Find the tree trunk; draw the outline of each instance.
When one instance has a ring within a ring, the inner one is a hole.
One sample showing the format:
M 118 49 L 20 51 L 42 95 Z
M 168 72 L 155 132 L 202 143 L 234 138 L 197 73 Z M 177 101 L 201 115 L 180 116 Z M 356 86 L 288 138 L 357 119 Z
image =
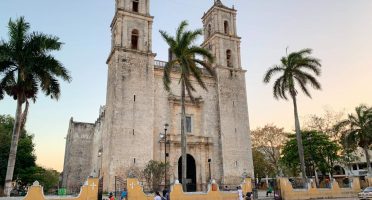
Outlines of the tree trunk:
M 298 114 L 296 96 L 294 95 L 292 95 L 293 102 L 294 108 L 295 126 L 296 136 L 299 156 L 301 167 L 302 176 L 305 181 L 306 182 L 307 182 L 306 171 L 305 167 L 304 154 L 303 144 L 302 140 L 302 136 L 301 132 L 299 119 Z
M 187 172 L 187 153 L 186 155 L 187 150 L 186 131 L 185 132 L 186 127 L 186 123 L 185 100 L 185 85 L 183 80 L 181 83 L 181 107 L 182 111 L 181 116 L 181 144 L 182 164 L 182 183 L 183 191 L 186 192 L 187 190 L 186 184 Z
M 13 129 L 11 145 L 8 162 L 6 176 L 5 181 L 4 194 L 9 197 L 12 189 L 12 183 L 14 170 L 15 166 L 17 149 L 21 129 L 22 105 L 23 103 L 19 96 L 17 102 L 17 107 L 15 116 L 15 120 Z
M 369 149 L 367 145 L 366 144 L 363 148 L 363 149 L 365 152 L 366 160 L 367 164 L 368 176 L 372 176 L 372 169 L 370 160 Z
M 23 130 L 26 122 L 27 121 L 27 117 L 28 113 L 29 104 L 28 100 L 26 100 L 25 107 L 22 113 L 21 118 L 21 122 L 20 120 L 21 125 L 20 126 L 20 130 Z

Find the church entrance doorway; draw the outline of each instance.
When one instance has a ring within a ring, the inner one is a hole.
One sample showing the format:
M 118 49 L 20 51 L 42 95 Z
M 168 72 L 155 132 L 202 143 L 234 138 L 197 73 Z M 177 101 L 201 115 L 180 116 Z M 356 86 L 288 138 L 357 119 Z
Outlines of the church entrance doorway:
M 187 154 L 187 167 L 186 178 L 187 192 L 195 192 L 196 190 L 196 165 L 195 160 L 192 155 Z M 181 156 L 178 161 L 178 175 L 180 183 L 182 183 L 182 156 Z

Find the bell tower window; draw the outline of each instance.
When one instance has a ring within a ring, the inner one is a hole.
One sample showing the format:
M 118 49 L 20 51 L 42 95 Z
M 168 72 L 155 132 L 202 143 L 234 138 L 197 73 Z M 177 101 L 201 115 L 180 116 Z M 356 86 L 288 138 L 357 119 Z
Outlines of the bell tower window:
M 131 38 L 131 49 L 133 49 L 137 50 L 138 48 L 138 47 L 139 31 L 135 29 L 132 31 Z
M 224 32 L 225 34 L 229 34 L 229 25 L 228 21 L 224 21 Z
M 227 50 L 226 53 L 226 57 L 227 65 L 228 67 L 232 67 L 232 63 L 231 56 L 232 58 L 231 54 L 231 50 Z
M 211 24 L 208 25 L 208 29 L 207 32 L 209 38 L 211 35 L 212 27 L 211 29 Z
M 133 6 L 133 12 L 139 12 L 139 0 L 133 0 L 132 4 Z

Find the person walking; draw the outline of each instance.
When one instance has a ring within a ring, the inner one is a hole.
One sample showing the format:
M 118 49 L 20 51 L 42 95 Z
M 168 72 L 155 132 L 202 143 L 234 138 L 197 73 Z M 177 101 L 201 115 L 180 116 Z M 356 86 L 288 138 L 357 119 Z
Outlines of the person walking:
M 127 191 L 124 189 L 121 194 L 121 200 L 126 200 L 127 198 Z
M 154 200 L 162 200 L 162 199 L 159 192 L 157 191 L 155 194 Z
M 241 186 L 237 187 L 238 191 L 238 200 L 244 200 L 243 197 L 243 192 L 241 187 L 239 187 Z
M 114 195 L 113 197 L 113 193 L 110 193 L 109 196 L 109 200 L 115 200 Z

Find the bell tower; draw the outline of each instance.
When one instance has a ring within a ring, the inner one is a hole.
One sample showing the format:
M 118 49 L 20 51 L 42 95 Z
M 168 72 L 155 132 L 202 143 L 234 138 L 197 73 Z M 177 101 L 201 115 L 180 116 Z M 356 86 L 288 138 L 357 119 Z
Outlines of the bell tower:
M 221 155 L 220 159 L 222 163 L 222 178 L 221 182 L 224 184 L 234 184 L 239 183 L 241 177 L 249 175 L 253 177 L 253 165 L 249 123 L 247 99 L 245 76 L 246 70 L 242 69 L 240 50 L 241 39 L 237 34 L 236 19 L 237 15 L 237 11 L 234 7 L 230 8 L 226 6 L 219 0 L 215 0 L 213 6 L 206 12 L 202 18 L 205 35 L 202 46 L 210 51 L 214 55 L 215 59 L 214 67 L 216 69 L 218 93 L 219 131 Z
M 236 19 L 237 11 L 233 8 L 229 8 L 223 5 L 220 0 L 215 0 L 213 7 L 204 15 L 202 19 L 204 24 L 205 40 L 203 46 L 211 51 L 215 57 L 215 64 L 220 66 L 238 69 L 241 69 L 240 50 L 240 43 L 241 38 L 237 36 Z
M 154 59 L 155 55 L 152 51 L 152 30 L 153 18 L 150 14 L 149 9 L 149 4 L 150 0 L 116 0 L 116 9 L 114 17 L 111 24 L 112 40 L 112 44 L 111 51 L 107 60 L 108 68 L 108 75 L 106 105 L 104 129 L 102 137 L 102 173 L 100 174 L 104 181 L 104 190 L 113 191 L 114 187 L 114 180 L 115 176 L 126 178 L 128 174 L 133 173 L 130 169 L 139 169 L 143 168 L 147 162 L 153 159 L 153 138 L 148 136 L 153 134 L 154 108 Z

